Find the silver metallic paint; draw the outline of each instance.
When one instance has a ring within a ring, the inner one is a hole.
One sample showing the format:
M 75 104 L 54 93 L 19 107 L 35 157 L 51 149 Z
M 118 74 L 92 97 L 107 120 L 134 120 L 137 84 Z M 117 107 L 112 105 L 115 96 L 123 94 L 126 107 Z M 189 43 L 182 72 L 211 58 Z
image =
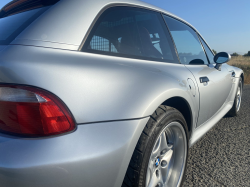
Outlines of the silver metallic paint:
M 79 125 L 76 131 L 67 135 L 50 138 L 36 138 L 36 139 L 12 137 L 0 134 L 0 187 L 18 187 L 22 186 L 29 187 L 53 187 L 57 186 L 64 187 L 78 187 L 82 186 L 91 187 L 120 187 L 122 183 L 127 167 L 136 144 L 145 124 L 149 118 L 144 119 L 128 121 L 99 123 L 86 125 Z
M 201 125 L 195 129 L 190 138 L 189 144 L 190 148 L 192 146 L 204 135 L 219 122 L 220 119 L 223 118 L 232 107 L 234 102 L 235 95 L 238 87 L 239 79 L 240 78 L 234 78 L 232 82 L 232 88 L 225 102 L 220 108 L 217 112 Z
M 8 46 L 0 55 L 1 66 L 0 67 L 0 82 L 33 85 L 45 89 L 57 95 L 69 108 L 78 124 L 91 122 L 137 118 L 148 116 L 152 114 L 159 105 L 169 98 L 174 97 L 180 97 L 186 100 L 193 112 L 193 119 L 196 119 L 198 114 L 199 96 L 198 94 L 194 97 L 187 84 L 187 79 L 194 76 L 181 64 L 174 64 L 115 57 L 72 51 L 26 46 Z
M 211 64 L 212 65 L 185 65 L 192 73 L 194 76 L 196 80 L 200 95 L 200 104 L 199 118 L 197 123 L 197 127 L 205 122 L 216 113 L 225 102 L 231 90 L 232 86 L 231 74 L 226 67 L 222 65 L 221 70 L 222 71 L 219 71 L 213 67 L 215 66 Z M 200 77 L 208 77 L 209 81 L 210 82 L 204 83 L 200 83 Z
M 47 11 L 26 29 L 8 46 L 0 47 L 0 82 L 37 86 L 53 93 L 63 100 L 72 113 L 78 125 L 78 129 L 74 132 L 63 136 L 41 139 L 27 139 L 11 137 L 4 135 L 0 135 L 0 187 L 32 186 L 79 186 L 88 186 L 117 187 L 121 186 L 127 167 L 139 137 L 148 119 L 95 123 L 99 121 L 121 120 L 146 117 L 152 114 L 158 106 L 168 99 L 174 97 L 181 97 L 188 103 L 192 111 L 192 133 L 189 146 L 191 146 L 219 121 L 231 108 L 237 88 L 239 78 L 244 72 L 240 69 L 224 64 L 223 65 L 229 72 L 233 70 L 236 74 L 235 78 L 231 78 L 232 88 L 228 95 L 227 99 L 219 110 L 195 129 L 199 114 L 199 105 L 201 89 L 193 74 L 183 64 L 174 64 L 92 54 L 80 52 L 78 50 L 99 12 L 109 6 L 122 5 L 142 7 L 164 13 L 191 25 L 174 15 L 159 8 L 152 6 L 141 1 L 107 0 L 62 0 Z M 194 82 L 195 91 L 187 84 L 188 79 Z M 208 94 L 217 101 L 216 96 L 211 90 Z M 198 67 L 197 73 L 203 69 Z M 80 125 L 89 122 L 93 124 Z

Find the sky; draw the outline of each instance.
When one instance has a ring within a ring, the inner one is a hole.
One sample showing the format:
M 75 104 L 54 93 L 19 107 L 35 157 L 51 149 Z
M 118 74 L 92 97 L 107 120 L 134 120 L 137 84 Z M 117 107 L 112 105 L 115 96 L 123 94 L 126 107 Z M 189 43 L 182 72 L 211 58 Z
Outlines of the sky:
M 182 18 L 188 22 L 195 27 L 204 38 L 211 48 L 219 52 L 223 51 L 231 53 L 236 52 L 240 54 L 244 54 L 250 51 L 250 0 L 141 0 L 154 5 L 162 8 Z M 0 7 L 2 7 L 7 3 L 11 0 L 0 0 Z
M 210 47 L 218 52 L 222 52 L 223 51 L 231 53 L 236 52 L 240 54 L 244 54 L 250 51 L 250 0 L 143 0 L 143 1 L 154 5 L 162 8 L 180 17 L 188 22 L 196 28 L 206 41 Z

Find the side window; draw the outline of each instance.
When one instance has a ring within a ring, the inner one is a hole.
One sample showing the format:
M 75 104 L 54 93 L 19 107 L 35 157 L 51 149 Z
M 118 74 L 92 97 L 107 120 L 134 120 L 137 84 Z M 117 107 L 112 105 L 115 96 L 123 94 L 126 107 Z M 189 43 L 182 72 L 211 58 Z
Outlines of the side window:
M 182 64 L 188 64 L 192 65 L 201 64 L 208 64 L 208 62 L 205 54 L 201 44 L 197 35 L 195 31 L 187 25 L 173 18 L 164 15 L 164 18 L 168 26 L 171 33 L 177 49 L 179 56 L 179 58 Z
M 105 11 L 100 17 L 93 28 L 84 45 L 82 51 L 94 53 L 125 57 L 141 59 L 160 61 L 168 62 L 173 63 L 179 63 L 174 48 L 170 35 L 160 13 L 155 12 L 138 8 L 126 7 L 114 7 Z
M 203 45 L 208 57 L 209 61 L 210 64 L 214 64 L 215 63 L 214 60 L 214 55 L 211 51 L 207 45 L 201 37 L 199 37 L 202 43 L 202 45 Z

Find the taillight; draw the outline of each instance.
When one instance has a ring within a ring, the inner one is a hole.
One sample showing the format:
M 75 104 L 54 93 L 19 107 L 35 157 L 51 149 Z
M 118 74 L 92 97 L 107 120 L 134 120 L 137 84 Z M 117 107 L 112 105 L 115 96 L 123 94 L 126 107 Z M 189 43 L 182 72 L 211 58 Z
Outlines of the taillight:
M 0 131 L 3 132 L 20 135 L 26 136 L 30 136 L 34 137 L 55 135 L 65 133 L 71 131 L 75 129 L 75 124 L 72 116 L 67 108 L 64 103 L 55 96 L 48 92 L 41 89 L 25 86 L 8 86 L 2 85 L 0 88 Z

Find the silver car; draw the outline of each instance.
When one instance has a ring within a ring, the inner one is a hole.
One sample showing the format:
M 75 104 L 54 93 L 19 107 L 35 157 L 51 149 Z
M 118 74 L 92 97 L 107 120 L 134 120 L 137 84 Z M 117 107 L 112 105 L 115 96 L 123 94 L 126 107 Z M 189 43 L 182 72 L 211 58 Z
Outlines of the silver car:
M 146 187 L 181 186 L 184 179 L 188 150 L 225 115 L 237 116 L 240 108 L 244 75 L 242 70 L 226 64 L 231 58 L 229 54 L 224 52 L 214 55 L 209 46 L 195 28 L 182 19 L 162 9 L 137 0 L 15 0 L 3 7 L 0 12 L 0 174 L 0 187 Z

